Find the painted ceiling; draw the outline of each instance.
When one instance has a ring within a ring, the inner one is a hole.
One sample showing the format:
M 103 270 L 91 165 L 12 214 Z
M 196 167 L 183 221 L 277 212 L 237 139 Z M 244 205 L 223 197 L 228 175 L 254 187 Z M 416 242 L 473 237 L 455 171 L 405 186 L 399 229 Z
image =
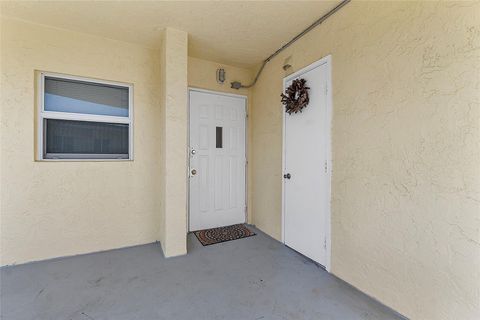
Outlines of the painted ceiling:
M 250 67 L 260 62 L 302 30 L 341 1 L 106 1 L 1 1 L 1 14 L 8 16 L 33 22 L 133 43 L 158 49 L 161 42 L 162 31 L 166 26 L 189 32 L 189 55 L 200 58 L 243 67 Z

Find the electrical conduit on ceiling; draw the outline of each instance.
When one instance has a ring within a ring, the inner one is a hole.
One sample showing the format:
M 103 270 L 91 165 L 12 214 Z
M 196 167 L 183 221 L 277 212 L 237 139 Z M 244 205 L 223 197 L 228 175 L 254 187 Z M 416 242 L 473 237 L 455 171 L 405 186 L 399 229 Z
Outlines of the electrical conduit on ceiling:
M 287 43 L 277 50 L 266 59 L 263 62 L 252 83 L 248 85 L 242 85 L 242 83 L 238 81 L 231 82 L 231 88 L 236 89 L 253 87 L 256 83 L 258 79 L 266 64 L 272 59 L 285 49 L 291 45 L 310 31 L 322 23 L 331 16 L 338 11 L 344 6 L 352 0 L 344 0 L 327 13 L 321 17 L 300 33 L 293 38 Z

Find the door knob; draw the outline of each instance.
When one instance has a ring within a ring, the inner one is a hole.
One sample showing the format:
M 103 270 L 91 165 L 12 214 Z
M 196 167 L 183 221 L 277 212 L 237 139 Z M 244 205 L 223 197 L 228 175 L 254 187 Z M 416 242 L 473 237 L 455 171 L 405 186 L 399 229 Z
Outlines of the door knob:
M 285 173 L 283 177 L 286 179 L 290 179 L 291 178 L 291 174 L 289 173 L 286 174 Z
M 197 170 L 196 169 L 192 169 L 191 172 L 192 175 L 196 175 L 197 174 Z
M 191 152 L 192 155 L 195 155 L 196 154 L 196 150 L 194 149 L 192 149 Z

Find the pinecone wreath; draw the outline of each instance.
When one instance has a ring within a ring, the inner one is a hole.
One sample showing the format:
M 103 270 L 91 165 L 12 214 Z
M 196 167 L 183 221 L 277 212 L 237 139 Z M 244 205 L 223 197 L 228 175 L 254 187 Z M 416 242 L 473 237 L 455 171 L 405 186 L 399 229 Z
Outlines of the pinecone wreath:
M 285 90 L 285 95 L 283 92 L 281 95 L 281 101 L 283 105 L 285 105 L 286 112 L 291 115 L 293 113 L 302 112 L 302 109 L 308 105 L 309 101 L 309 96 L 308 91 L 310 88 L 305 86 L 307 80 L 303 79 L 297 79 L 293 80 L 292 84 Z

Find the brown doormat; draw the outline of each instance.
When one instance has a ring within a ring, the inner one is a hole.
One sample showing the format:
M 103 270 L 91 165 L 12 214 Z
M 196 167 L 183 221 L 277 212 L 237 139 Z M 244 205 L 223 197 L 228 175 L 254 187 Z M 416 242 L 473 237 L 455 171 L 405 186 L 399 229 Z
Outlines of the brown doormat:
M 257 235 L 250 230 L 243 224 L 230 225 L 232 226 L 221 227 L 196 231 L 194 233 L 197 238 L 203 246 L 206 246 L 218 243 L 239 239 Z

